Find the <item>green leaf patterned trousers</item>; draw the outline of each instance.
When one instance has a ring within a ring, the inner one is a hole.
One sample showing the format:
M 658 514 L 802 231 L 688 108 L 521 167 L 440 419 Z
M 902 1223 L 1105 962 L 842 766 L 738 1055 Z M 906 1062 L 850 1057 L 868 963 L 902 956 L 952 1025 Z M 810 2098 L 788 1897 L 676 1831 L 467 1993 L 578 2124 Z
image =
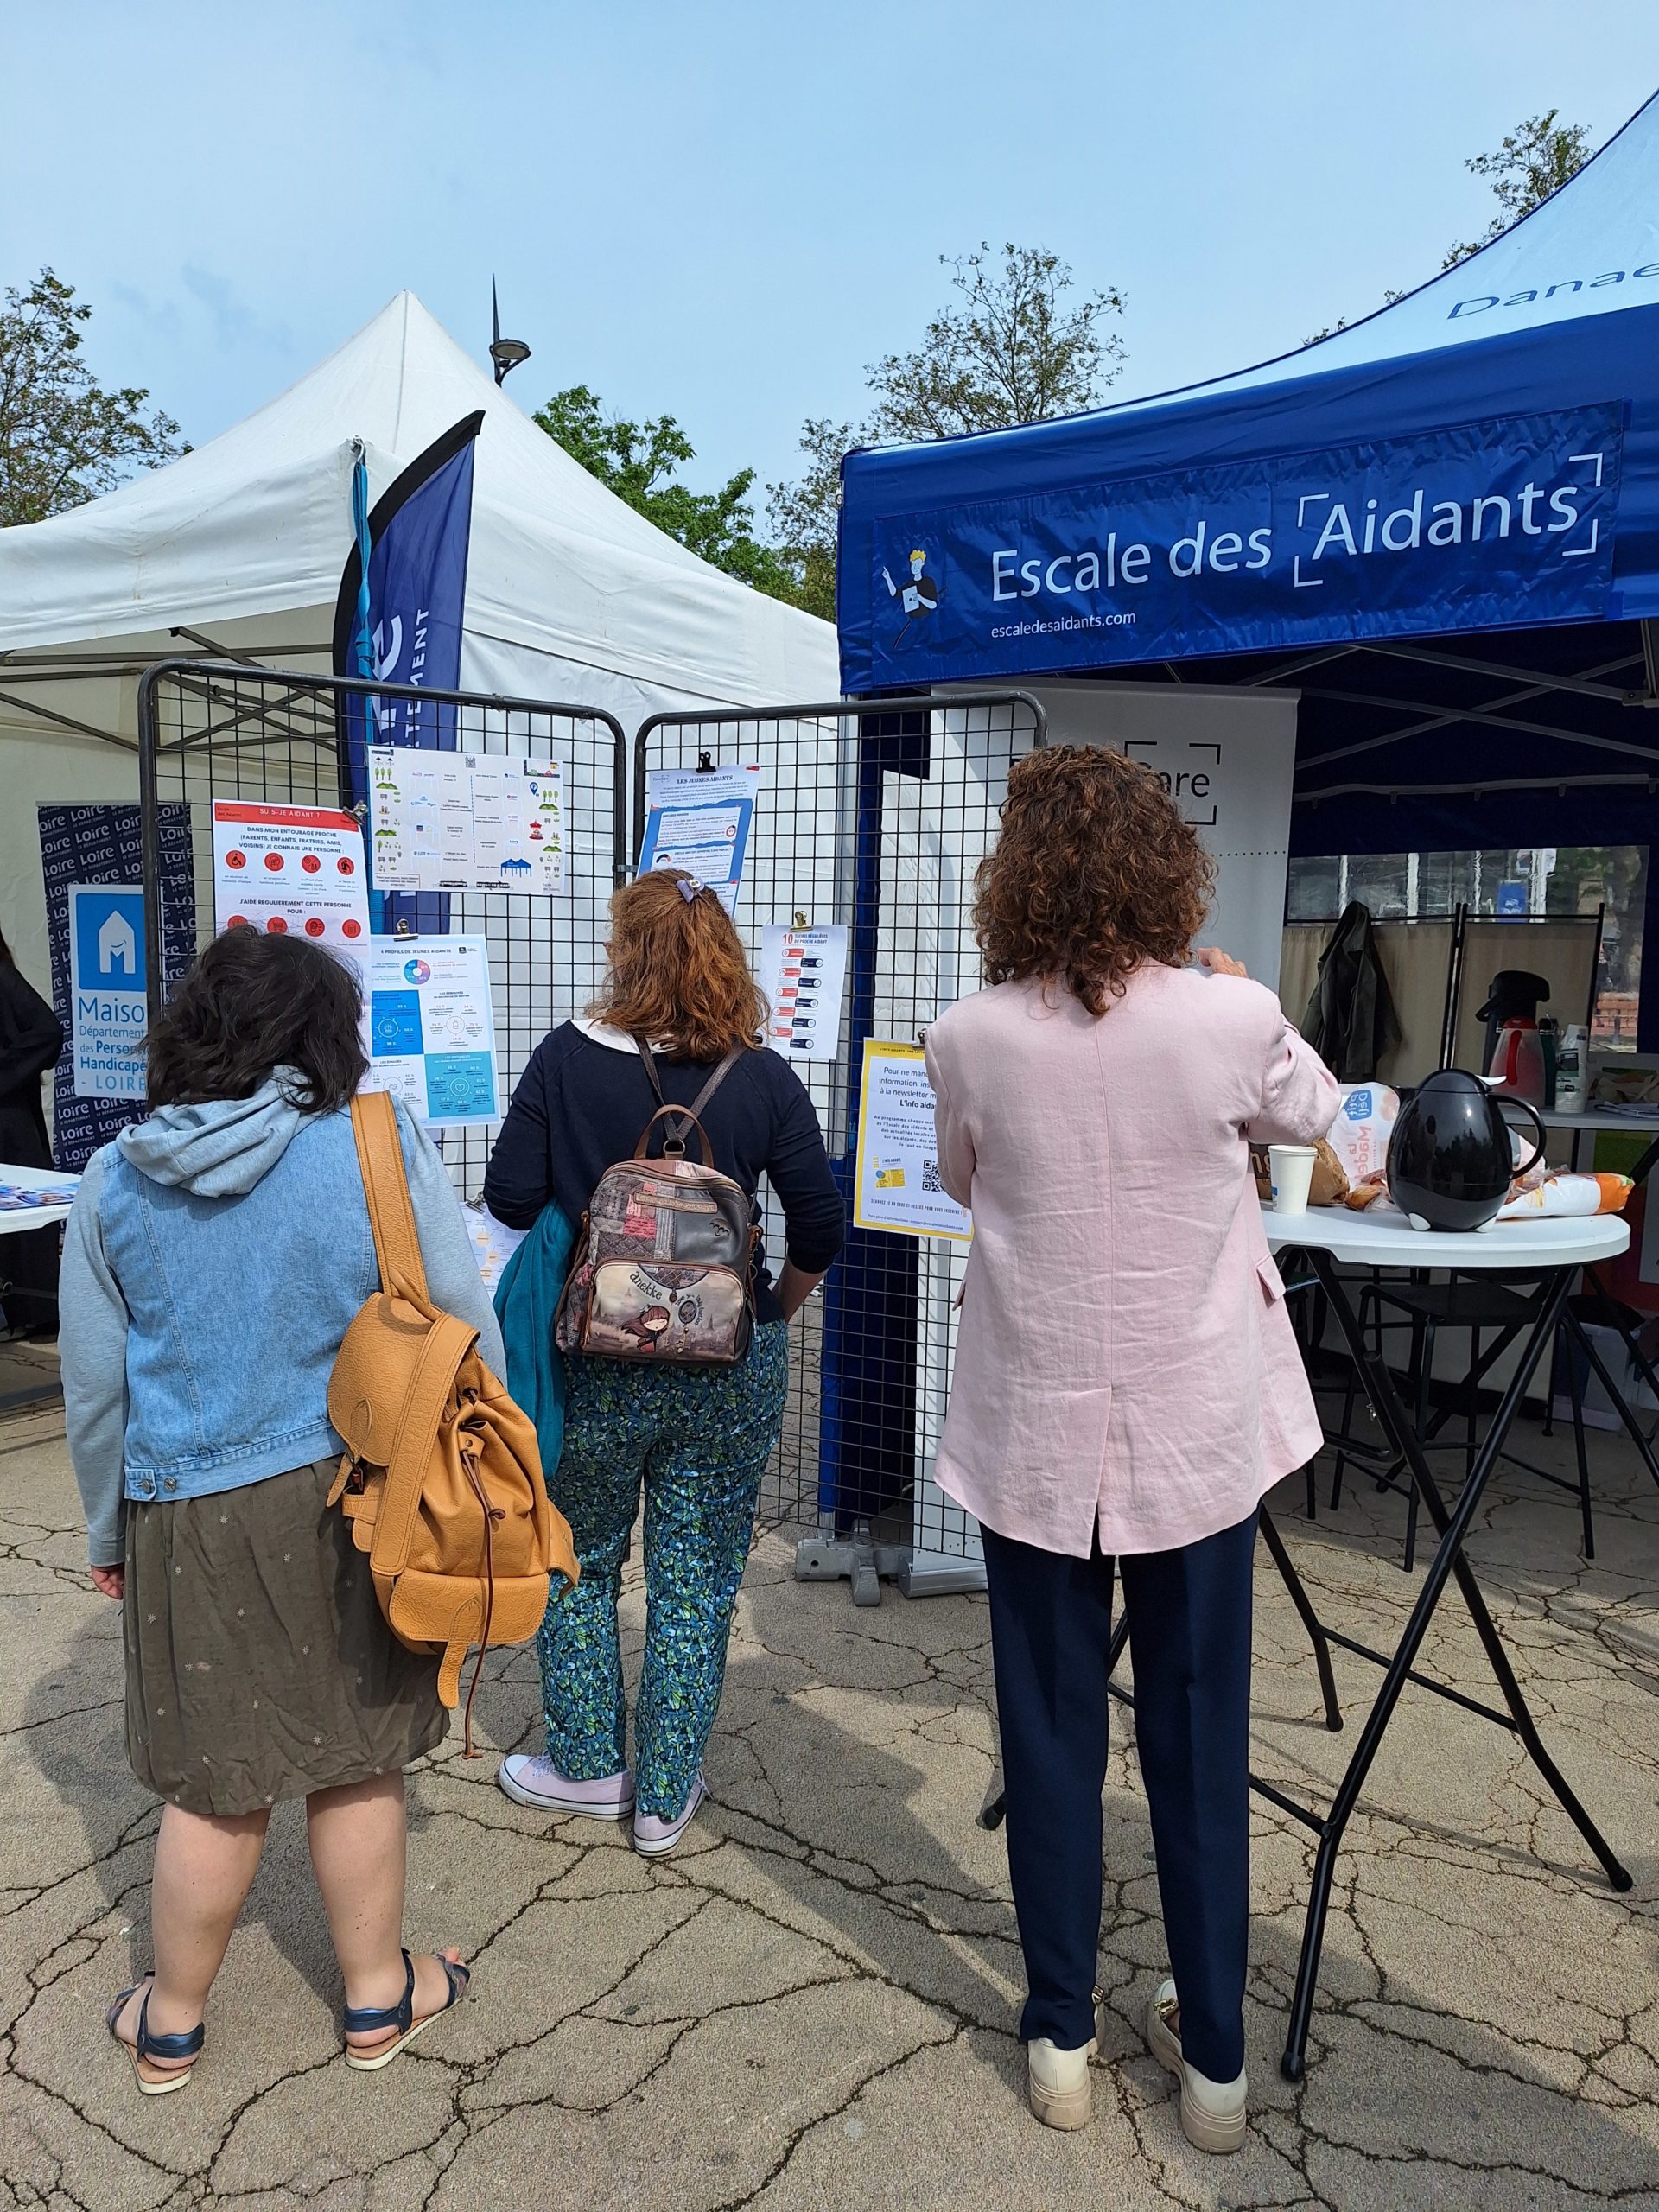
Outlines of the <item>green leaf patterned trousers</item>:
M 747 1359 L 739 1366 L 693 1369 L 569 1357 L 563 1446 L 550 1492 L 570 1523 L 582 1576 L 575 1588 L 553 1599 L 538 1637 L 549 1760 L 570 1780 L 592 1780 L 619 1773 L 626 1764 L 626 1707 L 616 1618 L 622 1558 L 644 1484 L 647 1640 L 634 1719 L 636 1808 L 670 1820 L 681 1812 L 697 1775 L 721 1694 L 733 1609 L 749 1549 L 762 1474 L 780 1432 L 787 1380 L 787 1326 L 779 1321 L 756 1329 Z

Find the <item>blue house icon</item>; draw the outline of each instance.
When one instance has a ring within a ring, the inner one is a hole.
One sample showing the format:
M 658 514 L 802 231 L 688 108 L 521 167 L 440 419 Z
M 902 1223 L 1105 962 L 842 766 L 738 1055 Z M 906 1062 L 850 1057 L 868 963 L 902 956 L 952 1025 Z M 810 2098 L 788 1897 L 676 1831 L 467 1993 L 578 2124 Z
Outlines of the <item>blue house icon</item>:
M 75 886 L 70 891 L 73 920 L 73 983 L 79 989 L 118 988 L 141 993 L 147 988 L 143 888 L 125 886 Z

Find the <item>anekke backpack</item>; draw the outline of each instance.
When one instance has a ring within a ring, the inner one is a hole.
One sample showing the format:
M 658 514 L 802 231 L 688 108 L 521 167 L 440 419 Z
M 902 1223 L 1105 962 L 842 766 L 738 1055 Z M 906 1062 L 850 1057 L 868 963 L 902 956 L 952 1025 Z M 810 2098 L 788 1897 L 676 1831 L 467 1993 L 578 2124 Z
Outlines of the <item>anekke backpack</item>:
M 471 1756 L 471 1709 L 486 1649 L 529 1641 L 543 1622 L 554 1569 L 573 1585 L 579 1574 L 568 1523 L 547 1497 L 535 1426 L 479 1357 L 477 1330 L 431 1305 L 412 1211 L 395 1111 L 389 1094 L 373 1091 L 353 1100 L 352 1118 L 382 1282 L 347 1327 L 327 1392 L 329 1419 L 347 1446 L 327 1503 L 340 1502 L 358 1549 L 366 1552 L 383 1616 L 406 1648 L 440 1655 L 438 1694 L 450 1709 L 459 1702 L 459 1674 L 469 1644 L 480 1647 L 467 1703 L 467 1750 Z
M 605 1171 L 578 1227 L 573 1263 L 556 1318 L 555 1339 L 562 1351 L 660 1364 L 735 1364 L 746 1357 L 753 1332 L 753 1267 L 757 1237 L 750 1198 L 734 1180 L 715 1169 L 711 1146 L 698 1116 L 742 1053 L 741 1046 L 728 1054 L 689 1109 L 661 1103 L 645 1127 L 632 1157 Z M 661 1158 L 647 1158 L 652 1130 L 664 1116 L 671 1122 Z M 649 1047 L 636 1039 L 656 1096 L 663 1095 Z M 686 1140 L 694 1129 L 702 1147 L 701 1165 L 686 1157 Z

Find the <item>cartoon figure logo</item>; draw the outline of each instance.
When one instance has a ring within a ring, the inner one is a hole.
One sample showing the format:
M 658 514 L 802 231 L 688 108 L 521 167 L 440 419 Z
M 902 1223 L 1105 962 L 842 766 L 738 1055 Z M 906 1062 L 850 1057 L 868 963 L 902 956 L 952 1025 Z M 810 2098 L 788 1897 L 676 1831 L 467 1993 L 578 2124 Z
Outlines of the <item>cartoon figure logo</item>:
M 902 604 L 906 620 L 894 645 L 905 645 L 918 635 L 921 623 L 938 610 L 941 586 L 927 569 L 925 550 L 915 549 L 909 553 L 910 582 L 898 584 L 886 565 L 880 572 L 890 596 Z
M 661 1304 L 654 1304 L 644 1309 L 639 1316 L 631 1318 L 623 1324 L 626 1332 L 633 1338 L 641 1351 L 647 1352 L 657 1350 L 670 1327 L 672 1317 L 668 1307 Z

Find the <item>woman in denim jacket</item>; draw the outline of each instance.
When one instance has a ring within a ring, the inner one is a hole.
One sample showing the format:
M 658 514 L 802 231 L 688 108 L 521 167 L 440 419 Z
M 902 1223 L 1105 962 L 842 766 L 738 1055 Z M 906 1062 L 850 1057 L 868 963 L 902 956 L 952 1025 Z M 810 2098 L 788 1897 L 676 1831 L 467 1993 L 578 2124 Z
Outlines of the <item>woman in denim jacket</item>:
M 164 1800 L 150 1897 L 155 1967 L 111 2005 L 107 2021 L 148 2095 L 181 2087 L 201 2047 L 203 2008 L 257 1866 L 271 1805 L 303 1796 L 311 1856 L 345 1983 L 347 2063 L 378 2067 L 466 1990 L 458 1954 L 411 1957 L 401 1947 L 406 1844 L 403 1768 L 444 1737 L 435 1662 L 398 1645 L 380 1616 L 367 1563 L 326 1497 L 343 1443 L 327 1419 L 327 1383 L 344 1331 L 378 1281 L 348 1105 L 365 1073 L 359 988 L 350 969 L 306 941 L 235 928 L 208 946 L 151 1033 L 148 1116 L 92 1159 L 67 1226 L 62 1274 L 61 1354 L 69 1448 L 86 1511 L 92 1582 L 124 1607 L 127 1750 L 137 1778 Z M 433 1301 L 478 1329 L 485 1363 L 503 1370 L 500 1339 L 448 1177 L 429 1141 L 398 1111 L 416 1224 Z

